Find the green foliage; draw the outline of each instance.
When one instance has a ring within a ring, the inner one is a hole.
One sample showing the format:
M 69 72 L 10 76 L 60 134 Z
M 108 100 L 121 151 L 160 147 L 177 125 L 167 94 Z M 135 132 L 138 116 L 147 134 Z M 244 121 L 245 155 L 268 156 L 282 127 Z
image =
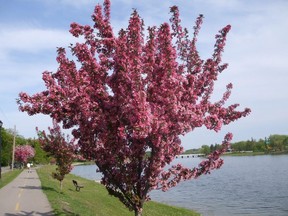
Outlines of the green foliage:
M 110 196 L 104 186 L 91 180 L 89 180 L 70 174 L 65 177 L 62 191 L 61 192 L 57 180 L 52 178 L 51 174 L 56 168 L 56 166 L 44 166 L 36 170 L 40 178 L 43 191 L 47 196 L 56 216 L 73 216 L 77 215 L 96 216 L 132 216 L 135 214 L 129 211 L 117 198 Z M 151 201 L 147 203 L 146 202 L 142 216 L 199 216 L 200 214 L 193 212 L 193 211 L 181 208 L 169 206 Z M 75 188 L 72 182 L 73 178 L 82 185 L 84 185 L 80 192 L 75 191 Z
M 210 152 L 210 147 L 207 145 L 202 145 L 201 149 L 200 150 L 201 153 L 205 155 L 208 155 Z
M 271 135 L 267 138 L 256 140 L 252 138 L 251 139 L 251 140 L 236 142 L 231 144 L 231 149 L 232 147 L 233 152 L 241 152 L 246 151 L 244 152 L 263 153 L 288 153 L 288 135 L 279 135 L 275 134 L 277 135 Z M 185 151 L 185 154 L 197 153 L 199 152 L 206 155 L 214 151 L 219 149 L 221 147 L 218 143 L 214 145 L 210 145 L 210 150 L 208 146 L 209 145 L 202 145 L 200 149 L 192 149 Z M 256 154 L 252 154 L 250 155 L 254 155 Z M 235 155 L 237 154 L 232 154 Z
M 287 143 L 288 136 L 284 135 L 273 135 L 269 136 L 269 146 L 271 151 L 281 151 L 288 150 L 288 141 Z
M 244 151 L 263 152 L 269 153 L 274 152 L 283 152 L 288 150 L 288 135 L 270 135 L 268 138 L 260 139 L 257 142 L 256 140 L 252 138 L 252 139 L 247 141 L 243 141 L 232 144 L 232 149 L 237 152 Z
M 12 160 L 13 140 L 14 136 L 14 132 L 12 129 L 8 129 L 2 128 L 1 132 L 2 138 L 2 144 L 1 165 L 4 166 L 8 166 L 11 164 Z M 49 160 L 46 153 L 41 149 L 40 144 L 38 140 L 29 138 L 27 139 L 20 135 L 16 133 L 15 140 L 15 144 L 16 146 L 21 145 L 27 145 L 25 144 L 31 145 L 34 149 L 36 154 L 33 160 L 36 164 L 47 164 Z
M 216 145 L 211 144 L 210 146 L 206 145 L 202 145 L 200 149 L 196 150 L 198 149 L 195 149 L 191 150 L 193 151 L 189 150 L 185 152 L 191 152 L 192 155 L 193 153 L 196 154 L 200 153 L 206 155 L 208 155 L 216 150 L 220 150 L 222 146 L 219 144 L 214 144 Z
M 201 152 L 200 153 L 201 149 L 190 149 L 186 150 L 183 154 L 200 154 Z
M 48 164 L 49 162 L 49 157 L 47 153 L 41 148 L 41 145 L 38 139 L 28 139 L 29 143 L 32 145 L 35 150 L 35 154 L 34 159 L 35 164 Z
M 1 161 L 2 166 L 8 166 L 9 164 L 12 160 L 12 156 L 13 140 L 13 133 L 9 130 L 4 129 L 6 128 L 2 128 L 1 132 L 2 138 L 2 148 Z

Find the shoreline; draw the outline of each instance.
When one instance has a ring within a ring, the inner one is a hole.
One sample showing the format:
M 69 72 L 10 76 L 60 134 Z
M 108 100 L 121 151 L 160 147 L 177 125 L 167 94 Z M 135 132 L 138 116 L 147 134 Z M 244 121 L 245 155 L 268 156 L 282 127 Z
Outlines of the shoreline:
M 269 155 L 273 156 L 280 155 L 288 155 L 288 152 L 287 151 L 283 151 L 281 152 L 266 152 L 268 153 L 264 152 L 238 152 L 226 153 L 221 156 L 256 156 Z

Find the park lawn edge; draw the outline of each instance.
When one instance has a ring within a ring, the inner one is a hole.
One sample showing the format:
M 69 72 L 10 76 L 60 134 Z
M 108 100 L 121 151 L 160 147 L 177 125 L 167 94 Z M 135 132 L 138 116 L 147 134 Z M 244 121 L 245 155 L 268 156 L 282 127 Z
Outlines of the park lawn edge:
M 45 165 L 37 170 L 42 186 L 42 190 L 46 195 L 56 216 L 65 216 L 63 215 L 74 216 L 78 215 L 85 216 L 125 216 L 134 216 L 134 212 L 129 211 L 117 198 L 110 196 L 104 186 L 92 180 L 90 180 L 71 174 L 66 175 L 63 181 L 63 188 L 61 192 L 59 181 L 53 179 L 51 175 L 52 171 L 55 171 L 56 166 Z M 144 204 L 143 216 L 200 216 L 200 214 L 188 209 L 166 205 L 152 201 L 150 201 Z M 75 180 L 80 184 L 85 186 L 78 193 L 76 190 L 71 180 Z
M 0 180 L 0 189 L 8 184 L 14 180 L 23 170 L 24 169 L 14 169 L 13 171 L 9 171 L 4 173 L 2 173 L 2 178 Z

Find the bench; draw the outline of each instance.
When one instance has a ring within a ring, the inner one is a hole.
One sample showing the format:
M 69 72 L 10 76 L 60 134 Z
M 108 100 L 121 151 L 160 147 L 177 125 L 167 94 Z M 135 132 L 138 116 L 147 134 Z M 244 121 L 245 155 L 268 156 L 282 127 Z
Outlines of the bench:
M 75 187 L 76 191 L 80 191 L 80 189 L 84 187 L 83 185 L 79 185 L 77 181 L 76 180 L 72 180 L 73 183 Z

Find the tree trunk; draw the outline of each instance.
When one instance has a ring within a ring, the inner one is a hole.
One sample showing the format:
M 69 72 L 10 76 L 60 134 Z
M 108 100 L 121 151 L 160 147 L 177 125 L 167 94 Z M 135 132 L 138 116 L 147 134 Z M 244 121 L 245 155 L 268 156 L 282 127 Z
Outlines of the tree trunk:
M 135 216 L 142 216 L 142 214 L 143 208 L 137 208 L 139 209 L 135 209 Z
M 136 211 L 135 212 L 135 216 L 142 216 L 142 212 Z
M 60 190 L 62 191 L 63 184 L 63 180 L 61 180 L 60 183 Z

